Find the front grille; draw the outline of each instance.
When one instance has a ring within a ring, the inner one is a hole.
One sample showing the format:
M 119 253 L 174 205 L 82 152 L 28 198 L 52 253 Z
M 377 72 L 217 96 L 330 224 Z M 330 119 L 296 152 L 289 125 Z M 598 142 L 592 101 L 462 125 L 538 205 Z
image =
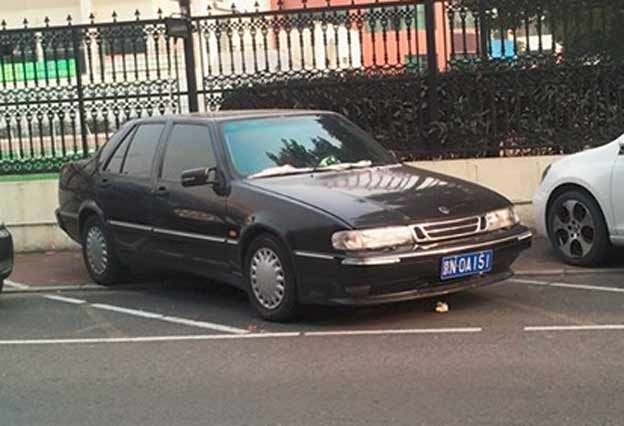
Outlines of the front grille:
M 436 222 L 424 224 L 419 224 L 412 227 L 416 241 L 420 244 L 427 243 L 433 243 L 467 237 L 485 232 L 487 227 L 487 224 L 484 216 L 474 216 L 476 217 L 465 218 L 440 222 Z

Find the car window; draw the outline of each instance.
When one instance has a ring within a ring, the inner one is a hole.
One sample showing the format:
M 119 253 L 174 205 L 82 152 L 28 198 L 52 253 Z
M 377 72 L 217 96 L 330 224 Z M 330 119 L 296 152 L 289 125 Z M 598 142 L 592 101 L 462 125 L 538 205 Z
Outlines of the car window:
M 211 142 L 210 131 L 207 127 L 200 125 L 178 124 L 173 127 L 167 146 L 161 176 L 163 180 L 180 182 L 182 173 L 188 170 L 200 168 L 208 168 L 217 166 Z
M 347 165 L 359 166 L 364 164 L 378 166 L 391 164 L 396 162 L 389 153 L 368 134 L 344 118 L 331 114 L 245 119 L 226 122 L 223 127 L 227 150 L 236 169 L 242 176 L 248 176 L 271 170 L 306 171 L 313 169 Z
M 150 177 L 151 173 L 152 165 L 159 141 L 161 135 L 164 128 L 164 124 L 145 124 L 138 127 L 133 138 L 125 158 L 122 169 L 122 173 L 128 175 L 138 177 Z
M 104 145 L 100 147 L 98 155 L 98 165 L 105 164 L 108 160 L 118 144 L 119 141 L 125 133 L 126 136 L 125 139 L 128 139 L 131 132 L 127 132 L 125 128 L 122 127 L 113 134 Z
M 118 144 L 116 149 L 114 153 L 108 161 L 108 163 L 104 169 L 105 172 L 112 173 L 120 173 L 124 158 L 129 144 L 132 139 L 134 134 L 136 130 L 133 130 L 127 135 L 122 143 Z M 111 149 L 115 147 L 112 139 L 106 144 L 105 149 L 107 146 L 111 146 Z M 100 155 L 104 155 L 104 151 L 103 153 Z

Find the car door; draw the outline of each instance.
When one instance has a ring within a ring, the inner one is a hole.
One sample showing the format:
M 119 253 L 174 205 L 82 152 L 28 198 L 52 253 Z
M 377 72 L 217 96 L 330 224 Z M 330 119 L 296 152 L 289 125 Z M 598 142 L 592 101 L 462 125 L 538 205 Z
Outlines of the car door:
M 227 236 L 227 228 L 225 219 L 226 207 L 226 197 L 216 193 L 212 186 L 183 187 L 181 178 L 184 171 L 195 169 L 217 167 L 217 161 L 209 125 L 195 122 L 179 122 L 173 124 L 162 154 L 152 201 L 152 222 L 154 226 L 154 251 L 174 265 L 195 271 L 199 269 L 205 274 L 226 272 L 227 265 L 224 247 Z
M 620 236 L 624 236 L 624 190 L 621 188 L 624 188 L 624 138 L 620 142 L 620 148 L 618 158 L 614 166 L 612 178 L 611 201 L 616 221 L 616 233 Z
M 151 232 L 150 213 L 153 162 L 165 127 L 165 122 L 150 122 L 137 125 L 118 146 L 99 174 L 96 184 L 96 202 L 103 212 L 117 245 L 119 251 L 139 252 L 144 248 Z

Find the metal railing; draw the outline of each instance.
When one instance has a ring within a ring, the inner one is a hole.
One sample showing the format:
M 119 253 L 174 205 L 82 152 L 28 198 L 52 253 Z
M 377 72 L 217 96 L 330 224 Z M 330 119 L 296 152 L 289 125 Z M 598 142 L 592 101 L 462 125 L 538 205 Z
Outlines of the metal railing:
M 442 155 L 512 155 L 563 150 L 545 136 L 565 127 L 567 118 L 587 115 L 587 106 L 553 105 L 554 111 L 545 115 L 544 134 L 531 134 L 526 123 L 543 121 L 534 94 L 550 85 L 598 85 L 593 112 L 611 117 L 610 126 L 619 125 L 622 109 L 619 79 L 613 73 L 600 80 L 581 79 L 573 84 L 571 76 L 553 82 L 549 71 L 578 73 L 591 67 L 619 66 L 620 48 L 617 18 L 622 16 L 622 8 L 604 0 L 551 0 L 529 1 L 489 0 L 424 0 L 311 4 L 306 0 L 294 5 L 279 0 L 276 11 L 207 11 L 205 15 L 191 18 L 186 37 L 175 37 L 167 32 L 168 21 L 160 12 L 157 19 L 144 20 L 138 12 L 133 20 L 76 24 L 69 18 L 65 25 L 10 29 L 3 22 L 0 31 L 0 174 L 56 171 L 67 159 L 84 157 L 95 151 L 120 125 L 132 118 L 200 110 L 205 111 L 237 106 L 302 107 L 326 108 L 345 112 L 389 147 L 420 158 Z M 531 96 L 522 86 L 542 77 Z M 574 149 L 596 143 L 584 134 Z M 587 132 L 594 131 L 592 123 L 584 123 Z M 501 81 L 510 88 L 495 86 Z

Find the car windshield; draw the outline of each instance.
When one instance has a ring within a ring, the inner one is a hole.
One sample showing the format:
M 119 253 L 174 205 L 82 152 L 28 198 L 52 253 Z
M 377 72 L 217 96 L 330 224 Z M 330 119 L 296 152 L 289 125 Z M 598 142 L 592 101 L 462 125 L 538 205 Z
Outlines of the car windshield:
M 223 128 L 228 152 L 238 173 L 246 177 L 255 178 L 289 174 L 343 170 L 353 168 L 387 165 L 396 163 L 392 156 L 366 133 L 347 120 L 335 114 L 298 116 L 237 120 L 224 123 Z

